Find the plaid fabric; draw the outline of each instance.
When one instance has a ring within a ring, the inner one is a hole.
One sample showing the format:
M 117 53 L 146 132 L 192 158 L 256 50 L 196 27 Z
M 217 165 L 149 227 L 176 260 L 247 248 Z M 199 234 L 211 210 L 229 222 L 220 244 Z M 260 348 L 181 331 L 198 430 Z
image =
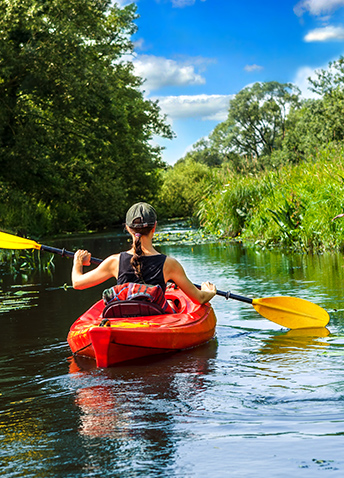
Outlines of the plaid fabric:
M 173 304 L 165 299 L 164 293 L 160 285 L 151 286 L 152 285 L 129 282 L 121 285 L 117 285 L 103 291 L 103 298 L 105 305 L 106 305 L 112 302 L 124 300 L 145 300 L 152 303 L 155 303 L 160 306 L 164 313 L 175 313 L 177 309 L 174 309 Z

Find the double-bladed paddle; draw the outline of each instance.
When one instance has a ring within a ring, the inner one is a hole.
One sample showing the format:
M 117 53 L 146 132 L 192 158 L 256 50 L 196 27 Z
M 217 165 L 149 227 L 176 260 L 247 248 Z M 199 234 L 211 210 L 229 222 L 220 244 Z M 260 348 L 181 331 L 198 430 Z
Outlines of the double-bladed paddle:
M 330 318 L 328 313 L 319 306 L 309 301 L 298 298 L 283 296 L 253 299 L 245 297 L 228 292 L 217 290 L 216 294 L 223 297 L 251 304 L 260 315 L 277 324 L 290 329 L 314 328 L 325 327 L 328 323 Z M 40 244 L 32 240 L 0 232 L 0 248 L 5 249 L 34 249 L 48 252 L 68 257 L 74 257 L 74 253 L 64 249 L 60 249 Z M 97 258 L 91 257 L 91 264 L 99 264 L 103 261 Z M 194 284 L 199 288 L 201 286 Z

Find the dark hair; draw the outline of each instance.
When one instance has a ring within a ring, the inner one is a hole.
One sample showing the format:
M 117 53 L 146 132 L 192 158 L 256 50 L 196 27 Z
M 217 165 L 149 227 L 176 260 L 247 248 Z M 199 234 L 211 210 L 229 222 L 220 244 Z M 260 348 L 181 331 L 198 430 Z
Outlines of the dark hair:
M 142 271 L 142 263 L 141 258 L 144 254 L 142 250 L 141 236 L 148 235 L 152 230 L 154 226 L 152 227 L 147 227 L 131 229 L 131 233 L 135 235 L 133 243 L 134 254 L 130 262 L 133 268 L 136 275 L 143 283 L 145 282 L 143 278 Z

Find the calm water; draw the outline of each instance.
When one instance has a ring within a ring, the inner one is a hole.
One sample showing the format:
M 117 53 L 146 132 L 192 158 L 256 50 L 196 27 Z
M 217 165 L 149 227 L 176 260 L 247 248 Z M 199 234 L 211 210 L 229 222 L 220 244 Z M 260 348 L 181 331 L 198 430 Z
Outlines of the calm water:
M 236 245 L 207 244 L 203 245 L 166 245 L 160 246 L 160 250 L 180 259 L 193 282 L 212 281 L 221 289 L 252 297 L 292 295 L 313 301 L 330 311 L 331 320 L 327 330 L 312 330 L 304 334 L 288 331 L 259 316 L 251 306 L 217 297 L 212 301 L 218 320 L 216 339 L 198 349 L 106 369 L 95 369 L 93 361 L 72 359 L 66 339 L 69 328 L 75 319 L 98 298 L 107 284 L 87 291 L 75 291 L 62 285 L 70 283 L 71 260 L 56 256 L 54 274 L 42 272 L 26 278 L 3 276 L 1 284 L 0 389 L 0 475 L 7 477 L 225 477 L 283 477 L 344 476 L 344 299 L 342 294 L 344 279 L 344 258 L 339 254 L 316 256 L 282 254 L 278 252 L 259 252 Z M 120 233 L 116 237 L 96 236 L 69 239 L 54 245 L 74 250 L 80 246 L 89 248 L 97 258 L 127 247 L 127 237 Z

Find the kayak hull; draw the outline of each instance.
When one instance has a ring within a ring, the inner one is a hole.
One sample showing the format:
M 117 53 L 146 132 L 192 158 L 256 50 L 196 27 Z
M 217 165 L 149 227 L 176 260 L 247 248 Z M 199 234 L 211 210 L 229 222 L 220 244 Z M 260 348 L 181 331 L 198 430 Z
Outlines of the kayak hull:
M 104 305 L 103 301 L 99 301 L 83 314 L 71 327 L 67 339 L 73 354 L 88 357 L 95 359 L 98 367 L 106 368 L 121 362 L 195 347 L 205 343 L 214 337 L 216 324 L 216 317 L 210 304 L 199 305 L 194 303 L 180 289 L 166 289 L 166 299 L 174 302 L 178 307 L 178 313 L 147 316 L 120 317 L 106 319 L 106 326 L 100 326 Z

